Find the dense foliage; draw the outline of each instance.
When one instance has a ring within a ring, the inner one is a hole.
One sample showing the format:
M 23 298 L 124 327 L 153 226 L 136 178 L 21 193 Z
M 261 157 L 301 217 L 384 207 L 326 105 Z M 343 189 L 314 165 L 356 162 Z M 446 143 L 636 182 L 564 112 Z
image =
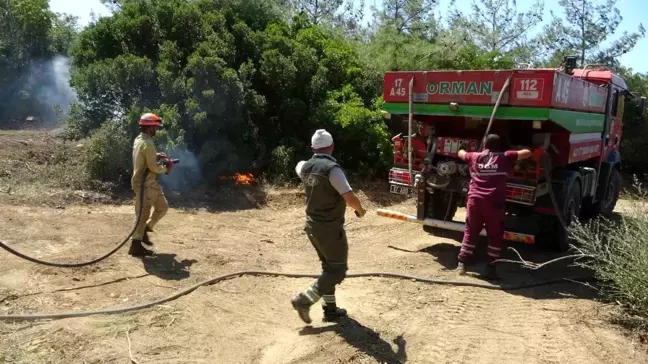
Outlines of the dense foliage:
M 439 8 L 436 0 L 386 0 L 367 18 L 362 2 L 347 0 L 104 0 L 114 15 L 94 20 L 77 35 L 75 18 L 49 11 L 46 0 L 0 0 L 0 80 L 5 85 L 0 96 L 0 120 L 25 115 L 35 97 L 34 82 L 23 82 L 35 65 L 69 53 L 72 61 L 70 82 L 79 97 L 66 120 L 66 135 L 72 139 L 91 138 L 87 161 L 88 176 L 98 180 L 125 181 L 130 171 L 128 148 L 137 130 L 136 121 L 141 112 L 152 111 L 162 115 L 168 128 L 157 139 L 164 149 L 195 155 L 207 182 L 237 171 L 267 172 L 274 178 L 290 177 L 296 160 L 309 156 L 309 137 L 316 128 L 329 128 L 336 140 L 336 155 L 349 173 L 369 178 L 384 173 L 391 160 L 389 124 L 380 115 L 382 72 L 390 70 L 436 69 L 484 69 L 511 68 L 520 63 L 557 66 L 564 54 L 578 54 L 584 63 L 606 63 L 624 74 L 638 94 L 647 88 L 646 76 L 621 67 L 617 58 L 632 49 L 645 32 L 641 26 L 636 32 L 613 37 L 622 19 L 613 0 L 560 0 L 560 5 L 566 9 L 562 18 L 552 13 L 550 25 L 535 34 L 545 12 L 540 0 L 525 11 L 519 11 L 514 0 L 475 0 L 469 12 Z M 627 165 L 637 172 L 648 169 L 642 154 L 628 154 Z M 639 133 L 626 133 L 624 148 L 638 151 L 644 142 Z M 644 131 L 643 123 L 628 125 L 629 130 Z
M 81 33 L 72 50 L 73 62 L 72 82 L 81 102 L 69 120 L 68 130 L 73 136 L 84 137 L 106 122 L 119 124 L 123 131 L 132 135 L 136 130 L 137 115 L 146 111 L 157 112 L 165 121 L 166 129 L 159 138 L 159 143 L 168 146 L 183 146 L 195 152 L 209 182 L 221 175 L 243 170 L 264 171 L 270 169 L 277 175 L 289 174 L 297 157 L 306 157 L 311 133 L 317 128 L 326 128 L 333 133 L 340 148 L 338 155 L 348 170 L 370 175 L 384 168 L 389 152 L 388 133 L 375 101 L 381 82 L 378 72 L 363 66 L 353 44 L 333 29 L 314 25 L 304 16 L 296 16 L 289 22 L 283 18 L 278 4 L 271 1 L 172 1 L 124 1 L 114 16 L 101 19 Z M 105 145 L 108 149 L 114 140 L 106 140 Z

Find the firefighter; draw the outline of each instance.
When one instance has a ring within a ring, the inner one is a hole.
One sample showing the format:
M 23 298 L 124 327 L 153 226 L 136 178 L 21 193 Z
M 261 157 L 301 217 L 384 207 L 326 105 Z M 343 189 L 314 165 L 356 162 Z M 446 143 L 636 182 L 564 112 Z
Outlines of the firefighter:
M 306 207 L 306 218 L 305 231 L 316 252 L 322 264 L 322 272 L 318 279 L 313 282 L 290 301 L 304 323 L 311 324 L 310 307 L 322 298 L 322 306 L 324 313 L 323 321 L 334 321 L 347 315 L 346 310 L 336 306 L 335 287 L 342 282 L 346 275 L 347 267 L 348 247 L 346 234 L 344 228 L 346 205 L 354 209 L 358 217 L 364 216 L 366 212 L 361 203 L 351 188 L 343 171 L 331 155 L 334 149 L 333 137 L 326 130 L 320 129 L 315 132 L 311 139 L 312 148 L 314 155 L 310 160 L 300 162 L 295 169 L 305 185 Z
M 502 151 L 500 137 L 494 134 L 490 134 L 486 137 L 484 150 L 479 153 L 469 153 L 465 151 L 465 144 L 460 147 L 458 157 L 468 163 L 471 176 L 468 194 L 466 225 L 461 247 L 458 257 L 458 265 L 457 269 L 461 275 L 466 274 L 466 265 L 471 262 L 481 230 L 485 226 L 489 240 L 487 251 L 488 257 L 486 275 L 489 279 L 498 280 L 495 261 L 499 258 L 503 244 L 507 174 L 510 169 L 517 160 L 527 159 L 533 155 L 529 149 Z
M 148 237 L 148 232 L 152 232 L 154 227 L 167 212 L 168 204 L 161 186 L 157 181 L 157 175 L 171 172 L 173 163 L 167 163 L 165 167 L 158 162 L 169 158 L 163 153 L 156 153 L 155 145 L 153 139 L 156 134 L 157 129 L 162 127 L 162 121 L 156 114 L 146 113 L 139 119 L 140 133 L 136 138 L 133 145 L 133 175 L 131 181 L 131 186 L 135 193 L 135 206 L 136 218 L 140 208 L 140 188 L 146 170 L 148 169 L 145 182 L 144 195 L 141 218 L 132 236 L 131 246 L 129 252 L 131 256 L 141 257 L 154 254 L 153 252 L 143 247 L 142 243 L 149 245 L 153 244 Z M 155 209 L 151 215 L 151 208 Z

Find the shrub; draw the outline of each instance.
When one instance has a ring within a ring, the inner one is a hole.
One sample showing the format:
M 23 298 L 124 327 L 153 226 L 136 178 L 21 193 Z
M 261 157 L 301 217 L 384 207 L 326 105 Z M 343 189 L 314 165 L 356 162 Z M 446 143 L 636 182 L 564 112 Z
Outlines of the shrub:
M 646 204 L 646 193 L 638 186 L 639 193 L 633 197 L 628 208 L 617 221 L 602 218 L 585 224 L 578 224 L 571 232 L 583 252 L 592 258 L 578 263 L 592 269 L 596 275 L 603 283 L 604 293 L 609 299 L 622 305 L 629 315 L 625 318 L 641 324 L 644 328 L 648 328 L 648 204 Z
M 90 179 L 95 180 L 109 181 L 121 184 L 126 182 L 132 169 L 132 141 L 127 132 L 118 123 L 104 123 L 97 131 L 92 134 L 87 143 L 85 163 L 85 169 Z
M 282 145 L 274 149 L 271 153 L 271 158 L 268 172 L 274 183 L 286 183 L 297 177 L 296 176 L 294 170 L 296 164 L 294 148 Z
M 327 102 L 318 110 L 319 126 L 327 128 L 333 135 L 336 147 L 334 153 L 336 158 L 348 174 L 353 174 L 367 178 L 373 178 L 385 173 L 389 168 L 392 148 L 388 129 L 381 113 L 378 109 L 377 104 L 370 108 L 365 107 L 360 97 L 350 86 L 346 86 L 340 91 L 330 92 Z

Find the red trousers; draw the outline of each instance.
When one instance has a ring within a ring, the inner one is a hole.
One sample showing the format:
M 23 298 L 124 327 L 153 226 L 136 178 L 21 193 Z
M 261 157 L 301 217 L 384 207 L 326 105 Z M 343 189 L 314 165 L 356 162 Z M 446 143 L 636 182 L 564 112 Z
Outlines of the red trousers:
M 497 203 L 484 199 L 477 199 L 469 198 L 467 202 L 467 210 L 466 225 L 462 244 L 458 259 L 461 262 L 466 262 L 470 260 L 474 253 L 482 228 L 485 227 L 489 239 L 488 250 L 488 261 L 490 263 L 499 258 L 503 244 L 504 224 L 505 212 L 503 203 Z

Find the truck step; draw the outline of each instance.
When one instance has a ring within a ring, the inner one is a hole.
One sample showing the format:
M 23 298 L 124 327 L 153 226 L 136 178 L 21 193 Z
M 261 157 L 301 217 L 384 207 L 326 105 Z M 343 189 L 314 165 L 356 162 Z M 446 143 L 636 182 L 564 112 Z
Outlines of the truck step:
M 417 223 L 419 224 L 442 229 L 447 230 L 462 232 L 465 230 L 465 224 L 451 221 L 446 221 L 435 219 L 427 218 L 423 220 L 419 220 L 414 216 L 394 211 L 382 209 L 378 209 L 376 212 L 378 216 L 385 217 L 402 221 Z M 509 241 L 520 242 L 526 244 L 535 244 L 535 236 L 533 235 L 518 233 L 517 232 L 505 231 L 504 234 L 504 239 Z M 486 236 L 486 230 L 483 228 L 479 235 Z

